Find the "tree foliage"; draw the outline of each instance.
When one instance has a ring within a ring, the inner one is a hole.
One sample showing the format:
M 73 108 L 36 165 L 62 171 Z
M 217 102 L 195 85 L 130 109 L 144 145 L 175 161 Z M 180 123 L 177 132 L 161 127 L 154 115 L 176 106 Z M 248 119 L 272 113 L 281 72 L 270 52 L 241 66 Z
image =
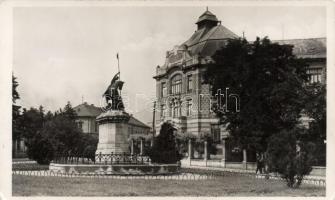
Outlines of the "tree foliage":
M 325 142 L 327 138 L 326 137 L 326 123 L 327 119 L 326 117 L 327 113 L 326 104 L 326 85 L 319 83 L 315 83 L 307 86 L 308 95 L 306 95 L 306 102 L 304 110 L 304 114 L 311 119 L 309 125 L 308 133 L 303 136 L 302 140 L 313 142 L 315 145 L 314 157 L 316 158 L 314 165 L 318 165 L 325 166 L 326 164 L 326 146 Z
M 28 111 L 24 109 L 22 116 L 24 135 L 26 139 L 28 148 L 28 157 L 37 161 L 38 163 L 47 164 L 53 159 L 56 154 L 68 154 L 81 156 L 85 155 L 90 158 L 94 159 L 94 154 L 99 139 L 93 135 L 84 134 L 81 129 L 78 128 L 75 121 L 76 117 L 76 113 L 69 101 L 64 108 L 52 114 L 50 111 L 45 114 L 44 108 L 40 105 L 39 109 L 31 108 Z
M 45 123 L 44 118 L 44 114 L 45 113 L 41 112 L 41 109 L 37 109 L 32 107 L 28 110 L 27 111 L 24 107 L 23 112 L 21 117 L 22 129 L 24 138 L 26 138 L 28 143 L 29 143 L 31 139 L 35 137 L 41 130 L 43 127 L 44 122 Z
M 244 148 L 253 149 L 260 152 L 264 152 L 267 147 L 267 140 L 270 136 L 279 132 L 284 129 L 293 129 L 299 122 L 300 115 L 304 104 L 303 97 L 305 93 L 303 84 L 308 78 L 306 71 L 307 64 L 301 59 L 296 58 L 292 52 L 292 46 L 273 43 L 267 38 L 259 39 L 258 37 L 255 42 L 251 43 L 244 39 L 239 38 L 230 40 L 225 47 L 218 51 L 213 57 L 215 64 L 209 67 L 204 75 L 204 81 L 212 86 L 212 94 L 214 97 L 218 90 L 224 91 L 228 87 L 230 93 L 237 94 L 240 100 L 240 112 L 231 112 L 235 107 L 235 101 L 229 98 L 227 105 L 223 102 L 225 98 L 213 105 L 214 111 L 220 118 L 222 123 L 228 124 L 227 128 L 230 132 L 232 137 Z M 227 106 L 229 112 L 224 112 L 220 106 L 221 105 Z
M 289 131 L 285 130 L 275 134 L 270 137 L 267 152 L 267 163 L 269 167 L 269 172 L 276 172 L 280 174 L 286 181 L 287 185 L 290 187 L 299 187 L 302 182 L 304 176 L 310 173 L 312 169 L 312 164 L 314 159 L 312 155 L 315 148 L 315 145 L 311 142 L 301 140 L 297 141 L 303 133 L 300 132 L 304 130 L 294 129 Z
M 55 147 L 53 141 L 51 140 L 40 132 L 38 132 L 34 137 L 29 140 L 28 147 L 28 157 L 36 161 L 40 164 L 49 164 L 52 159 L 53 159 L 55 152 Z
M 18 94 L 17 88 L 19 85 L 16 79 L 17 79 L 13 74 L 12 77 L 12 139 L 14 140 L 19 138 L 22 134 L 22 132 L 20 128 L 21 124 L 20 117 L 20 106 L 16 105 L 16 102 L 19 98 L 20 100 L 19 92 Z
M 326 85 L 320 84 L 321 83 L 316 83 L 308 86 L 308 93 L 304 110 L 304 113 L 312 119 L 313 120 L 309 123 L 310 129 L 309 128 L 310 133 L 309 135 L 313 137 L 315 139 L 326 140 Z
M 16 102 L 16 100 L 20 99 L 20 96 L 17 90 L 17 88 L 19 85 L 16 79 L 17 79 L 13 74 L 12 77 L 12 103 L 15 104 Z
M 168 123 L 163 123 L 162 126 L 160 130 L 160 134 L 154 139 L 154 143 L 152 148 L 150 149 L 148 154 L 150 158 L 153 163 L 158 163 L 169 164 L 176 163 L 181 160 L 181 155 L 176 147 L 176 140 L 174 132 L 175 130 L 172 125 Z

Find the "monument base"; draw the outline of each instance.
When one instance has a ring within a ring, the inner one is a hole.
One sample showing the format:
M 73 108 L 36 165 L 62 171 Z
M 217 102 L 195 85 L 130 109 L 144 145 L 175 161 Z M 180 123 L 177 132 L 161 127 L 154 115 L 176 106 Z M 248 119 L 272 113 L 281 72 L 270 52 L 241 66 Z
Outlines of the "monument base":
M 109 154 L 113 153 L 115 154 L 126 153 L 130 153 L 128 138 L 129 137 L 128 130 L 128 122 L 130 118 L 129 114 L 123 111 L 115 110 L 109 110 L 104 112 L 97 117 L 98 126 L 99 130 L 99 142 L 97 147 L 96 154 Z

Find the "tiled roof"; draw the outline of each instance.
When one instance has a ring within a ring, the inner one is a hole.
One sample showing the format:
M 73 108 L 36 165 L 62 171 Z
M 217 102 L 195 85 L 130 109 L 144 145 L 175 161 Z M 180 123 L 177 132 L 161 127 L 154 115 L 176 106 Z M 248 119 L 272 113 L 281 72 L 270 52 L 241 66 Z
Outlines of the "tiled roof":
M 226 43 L 227 39 L 237 38 L 238 36 L 234 33 L 225 27 L 221 25 L 218 25 L 213 27 L 209 29 L 203 28 L 199 30 L 196 31 L 187 41 L 182 44 L 187 46 L 192 55 L 200 54 L 202 56 L 212 56 L 216 50 L 220 49 L 225 43 Z
M 304 58 L 326 58 L 326 38 L 312 38 L 308 39 L 300 39 L 280 40 L 275 40 L 272 42 L 276 42 L 280 44 L 284 44 L 293 45 L 293 52 L 297 57 Z
M 150 127 L 146 124 L 142 122 L 135 118 L 136 117 L 131 116 L 129 122 L 127 123 L 135 126 L 139 126 L 147 128 L 152 128 Z
M 92 104 L 90 105 L 85 102 L 84 103 L 79 105 L 75 107 L 74 108 L 74 109 L 79 117 L 96 117 L 102 112 L 101 108 L 99 108 L 95 106 Z
M 211 21 L 218 22 L 218 20 L 216 16 L 214 14 L 207 10 L 207 11 L 202 14 L 199 18 L 196 24 L 197 24 L 202 21 L 207 20 Z

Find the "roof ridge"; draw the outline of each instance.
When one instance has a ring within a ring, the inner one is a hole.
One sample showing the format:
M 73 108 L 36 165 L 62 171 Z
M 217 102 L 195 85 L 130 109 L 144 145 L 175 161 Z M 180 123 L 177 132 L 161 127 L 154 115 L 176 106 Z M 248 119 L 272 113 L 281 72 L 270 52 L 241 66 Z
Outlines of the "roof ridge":
M 150 128 L 152 128 L 146 124 L 138 119 L 136 118 L 132 115 L 131 117 L 134 121 L 135 119 L 135 122 L 139 123 L 136 125 L 144 126 Z
M 327 37 L 313 37 L 309 38 L 303 38 L 289 39 L 275 40 L 270 40 L 273 41 L 282 41 L 297 40 L 304 40 L 319 39 L 327 39 Z

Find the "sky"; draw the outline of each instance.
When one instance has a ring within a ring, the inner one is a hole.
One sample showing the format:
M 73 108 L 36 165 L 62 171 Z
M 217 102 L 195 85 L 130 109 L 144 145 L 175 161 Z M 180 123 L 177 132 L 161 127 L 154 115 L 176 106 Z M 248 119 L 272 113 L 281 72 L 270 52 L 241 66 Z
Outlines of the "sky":
M 122 93 L 127 111 L 147 124 L 152 118 L 152 108 L 155 95 L 156 84 L 154 78 L 156 66 L 164 64 L 166 51 L 171 50 L 174 46 L 182 43 L 188 39 L 196 29 L 195 23 L 200 15 L 205 11 L 206 7 L 132 7 L 18 7 L 13 10 L 13 71 L 19 83 L 18 91 L 21 97 L 19 104 L 25 108 L 42 106 L 47 110 L 54 111 L 62 107 L 69 101 L 75 106 L 85 102 L 99 106 L 102 99 L 103 94 L 117 70 L 117 63 L 116 54 L 119 53 L 121 78 L 125 83 Z M 248 40 L 255 40 L 256 36 L 263 37 L 268 36 L 271 40 L 326 37 L 326 11 L 324 7 L 308 7 L 304 6 L 280 7 L 242 7 L 216 7 L 212 6 L 208 9 L 216 15 L 223 25 L 239 36 L 245 35 Z

